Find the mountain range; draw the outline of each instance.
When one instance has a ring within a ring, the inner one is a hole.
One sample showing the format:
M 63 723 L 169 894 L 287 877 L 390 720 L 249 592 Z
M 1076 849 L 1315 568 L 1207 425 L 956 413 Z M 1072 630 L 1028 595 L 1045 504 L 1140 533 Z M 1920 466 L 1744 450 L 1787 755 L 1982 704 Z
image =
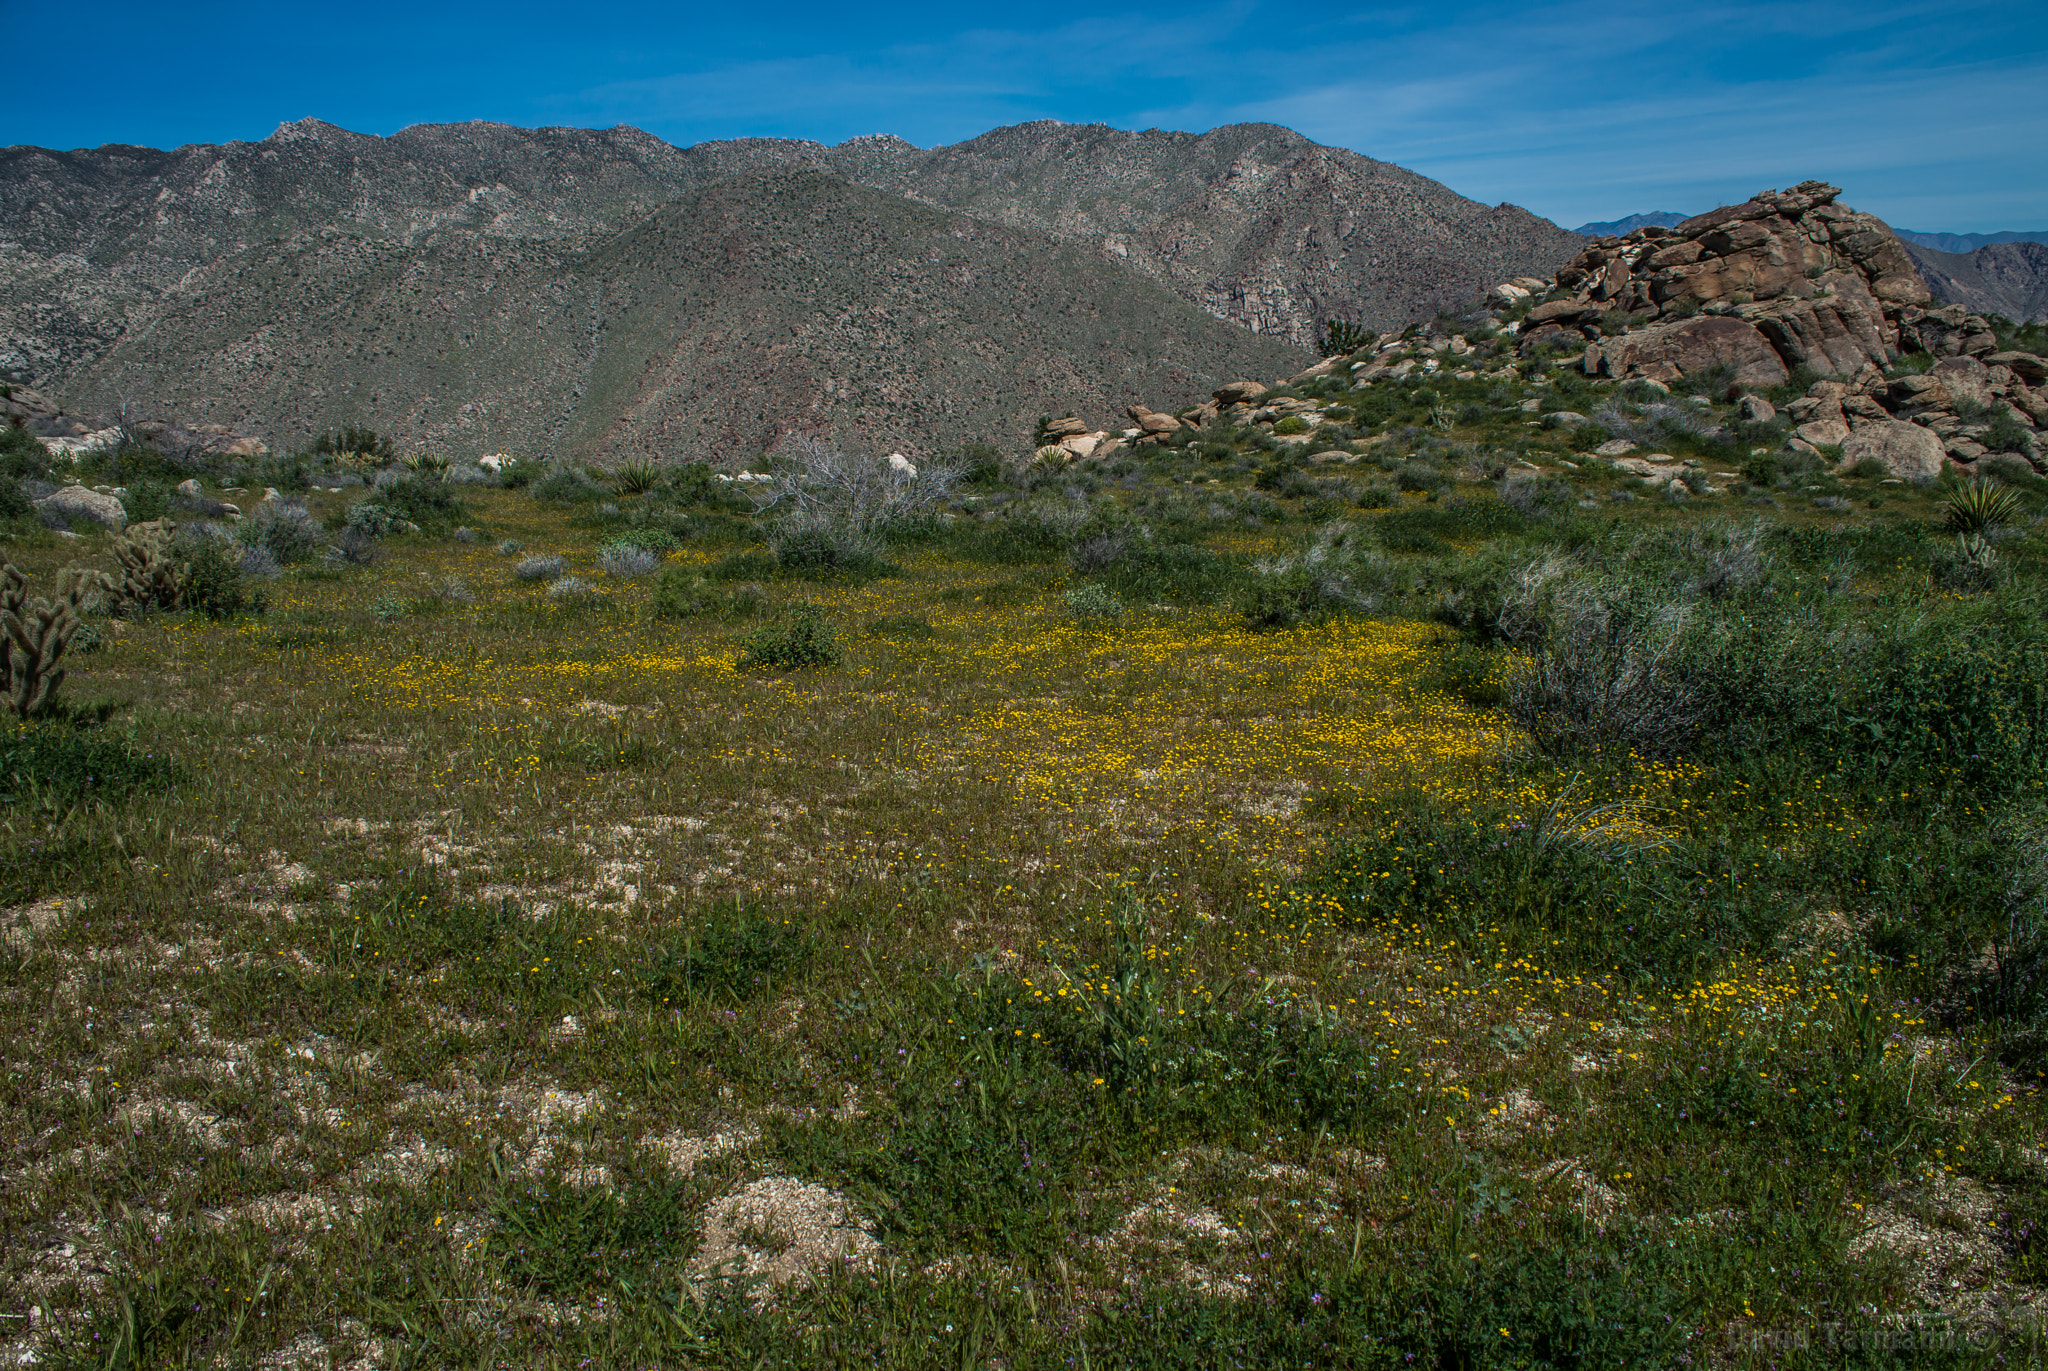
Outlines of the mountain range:
M 1477 204 L 1420 175 L 1265 124 L 1233 125 L 1200 135 L 1037 122 L 928 150 L 882 135 L 836 145 L 756 138 L 676 148 L 639 130 L 521 129 L 486 123 L 420 126 L 380 139 L 306 119 L 257 142 L 175 148 L 0 149 L 0 372 L 85 408 L 153 407 L 269 433 L 286 443 L 342 422 L 377 424 L 413 445 L 607 454 L 630 449 L 714 457 L 759 450 L 793 429 L 833 429 L 872 443 L 923 449 L 974 437 L 1019 442 L 1039 415 L 1077 405 L 1111 416 L 1134 396 L 1200 392 L 1220 380 L 1294 369 L 1324 319 L 1390 328 L 1467 304 L 1500 279 L 1548 272 L 1581 240 L 1516 206 Z

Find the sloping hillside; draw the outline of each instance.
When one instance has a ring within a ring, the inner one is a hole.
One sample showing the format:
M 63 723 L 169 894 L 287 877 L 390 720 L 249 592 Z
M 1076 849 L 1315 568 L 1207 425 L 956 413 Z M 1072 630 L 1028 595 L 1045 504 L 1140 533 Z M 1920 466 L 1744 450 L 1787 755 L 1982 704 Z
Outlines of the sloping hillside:
M 591 249 L 473 234 L 430 235 L 422 245 L 326 230 L 238 253 L 177 293 L 169 310 L 79 376 L 81 390 L 109 392 L 125 377 L 152 377 L 158 402 L 196 419 L 271 427 L 294 435 L 349 421 L 378 421 L 409 441 L 466 453 L 500 449 L 747 459 L 792 430 L 832 427 L 875 445 L 919 451 L 978 437 L 1024 442 L 1038 414 L 1096 396 L 1098 422 L 1129 399 L 1200 393 L 1235 375 L 1274 376 L 1300 367 L 1303 351 L 1216 319 L 1091 250 L 931 208 L 818 171 L 753 173 L 714 184 Z

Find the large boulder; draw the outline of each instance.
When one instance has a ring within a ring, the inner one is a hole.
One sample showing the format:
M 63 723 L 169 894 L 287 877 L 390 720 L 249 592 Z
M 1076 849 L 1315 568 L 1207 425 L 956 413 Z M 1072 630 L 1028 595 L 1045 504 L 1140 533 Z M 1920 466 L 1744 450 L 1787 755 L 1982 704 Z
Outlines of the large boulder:
M 1843 467 L 1848 468 L 1872 457 L 1882 462 L 1891 476 L 1909 480 L 1930 480 L 1941 475 L 1945 456 L 1944 444 L 1936 434 L 1915 424 L 1897 421 L 1867 422 L 1856 429 L 1843 445 Z
M 39 513 L 57 516 L 65 521 L 84 520 L 118 531 L 126 527 L 127 513 L 116 497 L 72 484 L 34 502 Z
M 1945 389 L 1952 400 L 1965 400 L 1980 406 L 1989 404 L 1992 397 L 1990 374 L 1984 363 L 1966 355 L 1940 358 L 1927 374 Z
M 1726 365 L 1734 366 L 1734 383 L 1752 386 L 1779 385 L 1789 378 L 1787 368 L 1757 328 L 1742 319 L 1709 316 L 1643 328 L 1605 341 L 1601 348 L 1600 372 L 1615 377 L 1638 375 L 1669 383 L 1682 377 Z
M 1258 400 L 1266 393 L 1268 388 L 1263 384 L 1252 381 L 1234 381 L 1217 388 L 1212 394 L 1220 404 L 1248 403 Z
M 1804 365 L 1819 373 L 1851 376 L 1866 365 L 1889 366 L 1883 310 L 1860 275 L 1853 272 L 1831 271 L 1820 278 L 1813 298 L 1789 297 L 1754 315 L 1755 325 L 1789 367 Z

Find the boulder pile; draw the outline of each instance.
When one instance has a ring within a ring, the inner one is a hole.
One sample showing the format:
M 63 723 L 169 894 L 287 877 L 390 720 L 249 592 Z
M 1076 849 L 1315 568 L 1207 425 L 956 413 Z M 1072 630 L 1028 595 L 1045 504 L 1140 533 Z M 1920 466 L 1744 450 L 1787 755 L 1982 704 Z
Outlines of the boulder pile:
M 1784 385 L 1797 370 L 1819 378 L 1787 409 L 1798 426 L 1793 446 L 1809 451 L 1839 445 L 1848 464 L 1875 457 L 1897 474 L 1935 475 L 1947 461 L 1966 466 L 1991 450 L 1985 437 L 2048 427 L 2048 363 L 2029 353 L 2002 351 L 1988 321 L 1957 306 L 1930 308 L 1932 296 L 1902 244 L 1882 220 L 1836 203 L 1839 188 L 1812 180 L 1785 192 L 1769 191 L 1666 228 L 1651 226 L 1595 241 L 1550 279 L 1519 278 L 1495 287 L 1487 302 L 1509 312 L 1535 300 L 1519 323 L 1519 352 L 1526 358 L 1564 350 L 1589 376 L 1670 383 L 1696 373 L 1724 371 L 1738 388 Z M 2043 466 L 2042 443 L 2030 442 L 2025 455 Z
M 6 387 L 0 395 L 0 422 L 30 431 L 53 456 L 75 458 L 80 454 L 113 449 L 126 440 L 135 441 L 173 458 L 265 456 L 271 451 L 263 439 L 221 424 L 184 424 L 169 418 L 144 419 L 124 427 L 107 420 L 68 413 L 41 393 L 26 387 Z

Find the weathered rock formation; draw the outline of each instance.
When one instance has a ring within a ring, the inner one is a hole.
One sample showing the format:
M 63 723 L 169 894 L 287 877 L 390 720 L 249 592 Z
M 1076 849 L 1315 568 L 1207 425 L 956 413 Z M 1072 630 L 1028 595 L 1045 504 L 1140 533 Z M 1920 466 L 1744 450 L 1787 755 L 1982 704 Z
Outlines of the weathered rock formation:
M 1569 294 L 1537 305 L 1525 321 L 1525 351 L 1563 340 L 1570 330 L 1596 342 L 1585 363 L 1594 374 L 1672 380 L 1703 370 L 1731 366 L 1740 384 L 1777 384 L 1799 366 L 1826 375 L 1851 375 L 1866 365 L 1884 366 L 1899 343 L 1900 315 L 1930 302 L 1930 292 L 1897 237 L 1876 217 L 1837 204 L 1838 187 L 1808 181 L 1786 192 L 1770 191 L 1667 227 L 1646 224 L 1621 237 L 1602 237 L 1558 271 L 1552 289 Z M 1599 344 L 1613 319 L 1628 318 L 1632 325 L 1613 343 Z M 1511 300 L 1527 288 L 1513 282 L 1496 288 L 1495 298 Z

